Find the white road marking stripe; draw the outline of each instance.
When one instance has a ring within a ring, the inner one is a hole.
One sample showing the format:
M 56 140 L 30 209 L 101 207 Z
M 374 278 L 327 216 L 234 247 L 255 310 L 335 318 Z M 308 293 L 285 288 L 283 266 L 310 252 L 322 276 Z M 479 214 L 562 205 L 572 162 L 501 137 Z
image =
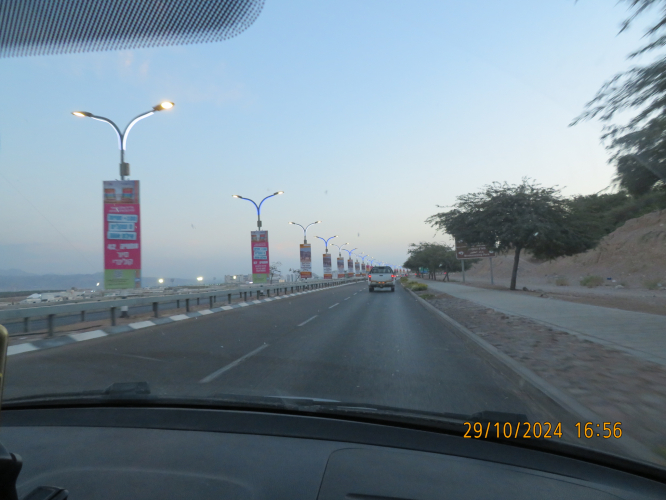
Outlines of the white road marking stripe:
M 253 300 L 252 302 L 256 304 L 260 304 L 262 302 L 259 300 Z
M 138 322 L 127 325 L 134 329 L 138 329 L 156 325 L 154 323 L 150 321 L 141 321 L 143 322 Z
M 16 345 L 12 346 L 9 346 L 7 350 L 7 355 L 12 355 L 30 351 L 37 350 L 38 348 L 29 343 L 25 343 L 25 344 Z
M 347 300 L 351 297 L 348 297 L 343 300 Z
M 269 302 L 275 299 L 270 298 L 266 298 L 262 300 L 264 301 L 262 302 Z
M 222 306 L 221 309 L 226 310 L 230 310 L 234 308 L 231 306 Z
M 198 312 L 202 315 L 214 314 L 213 313 L 213 311 L 212 311 L 208 309 L 209 310 L 202 310 Z
M 233 368 L 246 359 L 256 354 L 268 346 L 268 344 L 264 344 L 258 348 L 216 371 L 207 376 L 200 381 L 200 383 L 207 383 L 213 380 L 225 372 Z
M 102 337 L 109 335 L 101 330 L 93 330 L 95 331 L 83 332 L 75 334 L 70 334 L 69 337 L 77 341 L 82 341 Z
M 246 302 L 242 302 L 238 305 L 241 307 L 246 307 L 250 305 L 251 304 L 244 303 Z
M 340 304 L 338 303 L 335 304 L 329 307 L 329 309 L 336 307 L 336 306 Z
M 190 318 L 186 315 L 182 314 L 180 315 L 170 316 L 169 319 L 171 319 L 175 321 L 177 321 L 189 319 Z
M 296 326 L 300 327 L 306 324 L 311 321 L 317 317 L 317 315 L 316 315 L 312 317 L 298 325 Z

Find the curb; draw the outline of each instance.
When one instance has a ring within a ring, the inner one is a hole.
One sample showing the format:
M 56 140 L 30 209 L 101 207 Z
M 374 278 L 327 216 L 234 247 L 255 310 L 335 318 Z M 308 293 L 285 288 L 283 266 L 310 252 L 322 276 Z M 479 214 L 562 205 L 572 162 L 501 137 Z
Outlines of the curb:
M 560 420 L 566 420 L 565 424 L 573 425 L 577 422 L 604 422 L 603 418 L 574 399 L 552 385 L 532 371 L 499 350 L 444 313 L 409 289 L 404 288 L 424 307 L 449 326 L 457 336 L 463 340 L 467 346 L 507 379 L 514 383 L 532 399 L 538 404 Z M 644 445 L 629 436 L 625 436 L 613 443 L 630 456 L 654 463 L 663 464 L 664 460 Z M 566 414 L 565 418 L 560 418 L 563 409 Z
M 161 325 L 236 309 L 240 309 L 260 304 L 326 290 L 331 288 L 319 288 L 280 296 L 268 297 L 263 299 L 244 302 L 183 314 L 178 314 L 166 317 L 140 321 L 133 323 L 73 334 L 63 335 L 58 337 L 38 340 L 32 342 L 9 346 L 7 350 L 7 356 L 40 350 L 54 348 L 79 342 L 120 334 L 154 326 Z M 348 286 L 356 283 L 347 283 L 338 286 Z

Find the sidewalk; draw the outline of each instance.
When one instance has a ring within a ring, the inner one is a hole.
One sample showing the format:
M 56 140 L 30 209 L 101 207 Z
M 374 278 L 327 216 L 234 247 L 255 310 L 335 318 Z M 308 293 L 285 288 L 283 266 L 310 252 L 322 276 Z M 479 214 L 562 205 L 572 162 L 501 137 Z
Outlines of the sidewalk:
M 661 315 L 642 313 L 563 301 L 552 299 L 526 296 L 508 291 L 491 290 L 452 283 L 416 279 L 427 284 L 430 290 L 446 293 L 457 298 L 468 300 L 510 315 L 525 317 L 584 339 L 623 351 L 643 359 L 666 366 L 666 318 Z

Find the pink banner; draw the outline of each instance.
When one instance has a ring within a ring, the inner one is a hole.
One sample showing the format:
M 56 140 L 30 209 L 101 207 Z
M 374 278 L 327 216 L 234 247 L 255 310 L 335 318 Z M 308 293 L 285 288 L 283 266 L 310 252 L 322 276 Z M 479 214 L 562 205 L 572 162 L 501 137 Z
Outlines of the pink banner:
M 104 277 L 105 289 L 141 288 L 141 245 L 139 181 L 103 181 L 104 197 L 103 203 L 104 231 Z

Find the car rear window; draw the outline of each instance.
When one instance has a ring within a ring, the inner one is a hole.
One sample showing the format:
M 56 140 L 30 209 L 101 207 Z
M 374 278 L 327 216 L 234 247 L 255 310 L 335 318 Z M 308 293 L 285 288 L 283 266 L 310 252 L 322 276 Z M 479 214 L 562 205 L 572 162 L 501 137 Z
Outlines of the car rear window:
M 371 269 L 371 273 L 385 273 L 392 274 L 392 269 L 389 267 L 375 267 Z

